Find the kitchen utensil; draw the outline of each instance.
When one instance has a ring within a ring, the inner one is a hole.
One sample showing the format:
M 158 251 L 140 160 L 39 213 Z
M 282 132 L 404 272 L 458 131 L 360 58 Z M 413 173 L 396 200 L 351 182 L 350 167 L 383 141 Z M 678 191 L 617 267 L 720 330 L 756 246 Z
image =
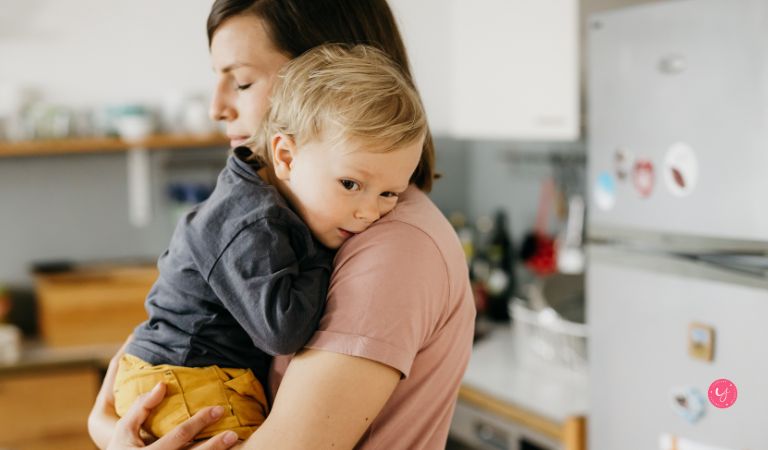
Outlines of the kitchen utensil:
M 21 332 L 17 326 L 8 324 L 0 324 L 0 364 L 12 364 L 16 362 L 20 359 L 21 351 Z
M 574 195 L 569 198 L 566 226 L 557 241 L 557 267 L 560 273 L 574 274 L 583 273 L 585 262 L 585 258 L 582 246 L 582 240 L 584 216 L 584 200 L 582 196 L 578 195 Z
M 542 183 L 539 206 L 535 228 L 526 234 L 521 247 L 521 256 L 527 268 L 537 275 L 546 275 L 555 272 L 556 268 L 556 256 L 555 241 L 547 231 L 547 225 L 552 201 L 554 194 L 554 183 L 552 179 L 547 179 Z

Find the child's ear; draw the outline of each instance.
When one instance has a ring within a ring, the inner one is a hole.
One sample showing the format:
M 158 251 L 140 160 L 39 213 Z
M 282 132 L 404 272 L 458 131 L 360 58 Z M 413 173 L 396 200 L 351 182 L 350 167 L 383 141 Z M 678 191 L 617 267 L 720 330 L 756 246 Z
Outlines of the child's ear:
M 272 159 L 274 172 L 277 178 L 283 181 L 289 181 L 290 175 L 293 160 L 296 150 L 295 142 L 292 138 L 282 133 L 278 133 L 272 136 L 270 144 L 270 155 Z

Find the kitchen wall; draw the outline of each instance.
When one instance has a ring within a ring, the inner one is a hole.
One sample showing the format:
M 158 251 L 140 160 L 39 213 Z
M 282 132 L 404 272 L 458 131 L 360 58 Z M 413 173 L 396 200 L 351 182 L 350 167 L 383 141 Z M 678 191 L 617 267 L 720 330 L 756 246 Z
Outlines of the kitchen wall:
M 168 183 L 179 177 L 172 165 L 175 152 L 160 151 L 151 153 L 151 179 L 152 219 L 146 227 L 138 228 L 129 224 L 126 153 L 57 156 L 53 157 L 18 158 L 0 160 L 0 261 L 0 283 L 30 284 L 28 269 L 32 263 L 58 260 L 79 261 L 126 259 L 154 260 L 166 247 L 175 222 L 173 204 L 166 194 Z M 192 154 L 204 154 L 208 160 L 224 160 L 224 149 L 182 151 L 187 158 Z M 209 182 L 216 179 L 210 169 L 195 169 L 197 181 Z
M 147 227 L 137 228 L 129 224 L 126 157 L 124 153 L 0 159 L 0 283 L 29 285 L 28 267 L 35 262 L 58 260 L 88 261 L 132 258 L 153 261 L 166 248 L 176 220 L 174 204 L 167 196 L 168 183 L 181 180 L 211 183 L 224 162 L 225 148 L 216 149 L 151 152 L 151 179 L 152 219 Z M 438 139 L 438 169 L 445 178 L 436 184 L 432 196 L 442 211 L 466 210 L 468 200 L 466 163 L 468 156 L 465 145 L 455 140 Z
M 205 35 L 205 19 L 212 0 L 135 0 L 131 2 L 104 2 L 100 0 L 28 0 L 24 2 L 0 0 L 0 59 L 17 63 L 0 65 L 0 90 L 30 85 L 39 89 L 49 100 L 70 105 L 96 105 L 134 101 L 161 103 L 165 97 L 181 91 L 207 92 L 212 79 Z M 32 262 L 55 259 L 91 260 L 130 257 L 153 259 L 165 248 L 175 219 L 165 193 L 167 181 L 174 177 L 166 162 L 174 157 L 174 152 L 157 152 L 152 155 L 153 220 L 145 229 L 129 225 L 125 153 L 112 154 L 0 159 L 0 283 L 29 284 L 28 267 Z M 501 207 L 508 212 L 514 237 L 518 239 L 534 224 L 541 180 L 553 174 L 546 153 L 578 153 L 586 144 L 522 143 L 483 141 L 458 141 L 437 136 L 438 169 L 445 177 L 437 183 L 431 197 L 444 212 L 462 211 L 473 219 Z M 584 0 L 581 15 L 612 7 L 648 2 L 637 0 Z M 215 158 L 223 149 L 207 151 Z
M 18 92 L 29 90 L 49 103 L 73 107 L 103 108 L 122 103 L 144 103 L 157 106 L 185 95 L 207 94 L 213 80 L 208 54 L 205 22 L 212 0 L 133 0 L 129 2 L 107 2 L 100 0 L 24 0 L 0 0 L 0 85 L 0 117 L 11 105 Z M 155 259 L 167 244 L 173 222 L 165 192 L 168 175 L 163 162 L 168 159 L 167 151 L 152 154 L 154 218 L 146 228 L 134 228 L 128 221 L 127 169 L 125 153 L 0 159 L 0 283 L 29 284 L 28 267 L 32 262 L 61 259 L 78 261 L 130 257 Z
M 74 106 L 131 101 L 159 102 L 173 91 L 207 91 L 213 79 L 209 61 L 205 24 L 212 0 L 132 0 L 127 2 L 95 0 L 0 0 L 0 59 L 0 91 L 28 86 L 40 91 L 48 100 Z

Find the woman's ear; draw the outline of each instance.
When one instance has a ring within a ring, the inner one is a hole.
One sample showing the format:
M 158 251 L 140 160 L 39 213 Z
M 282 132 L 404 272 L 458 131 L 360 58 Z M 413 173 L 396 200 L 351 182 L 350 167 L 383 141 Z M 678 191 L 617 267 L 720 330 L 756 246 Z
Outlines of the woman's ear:
M 296 152 L 296 147 L 293 138 L 282 133 L 273 134 L 270 144 L 270 156 L 272 160 L 274 172 L 277 178 L 283 181 L 290 181 L 290 174 L 294 157 Z

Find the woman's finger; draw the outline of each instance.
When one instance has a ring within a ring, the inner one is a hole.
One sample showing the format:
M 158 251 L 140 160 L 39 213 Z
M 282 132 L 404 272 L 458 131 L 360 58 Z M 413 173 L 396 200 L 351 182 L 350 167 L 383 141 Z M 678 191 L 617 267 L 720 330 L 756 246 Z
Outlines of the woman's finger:
M 202 430 L 208 426 L 216 422 L 223 416 L 224 410 L 222 406 L 215 406 L 202 409 L 185 422 L 179 425 L 170 432 L 148 447 L 153 450 L 173 450 L 181 448 L 189 443 Z M 233 432 L 229 431 L 220 434 L 212 438 L 197 448 L 212 450 L 227 449 L 237 442 L 237 435 Z
M 215 450 L 234 449 L 241 448 L 242 444 L 238 439 L 237 434 L 232 431 L 226 431 L 215 436 L 206 441 L 197 444 L 189 448 L 191 450 Z
M 158 383 L 150 392 L 142 395 L 133 403 L 131 407 L 118 423 L 116 433 L 138 438 L 140 429 L 153 409 L 160 404 L 164 397 L 167 389 L 163 383 Z

